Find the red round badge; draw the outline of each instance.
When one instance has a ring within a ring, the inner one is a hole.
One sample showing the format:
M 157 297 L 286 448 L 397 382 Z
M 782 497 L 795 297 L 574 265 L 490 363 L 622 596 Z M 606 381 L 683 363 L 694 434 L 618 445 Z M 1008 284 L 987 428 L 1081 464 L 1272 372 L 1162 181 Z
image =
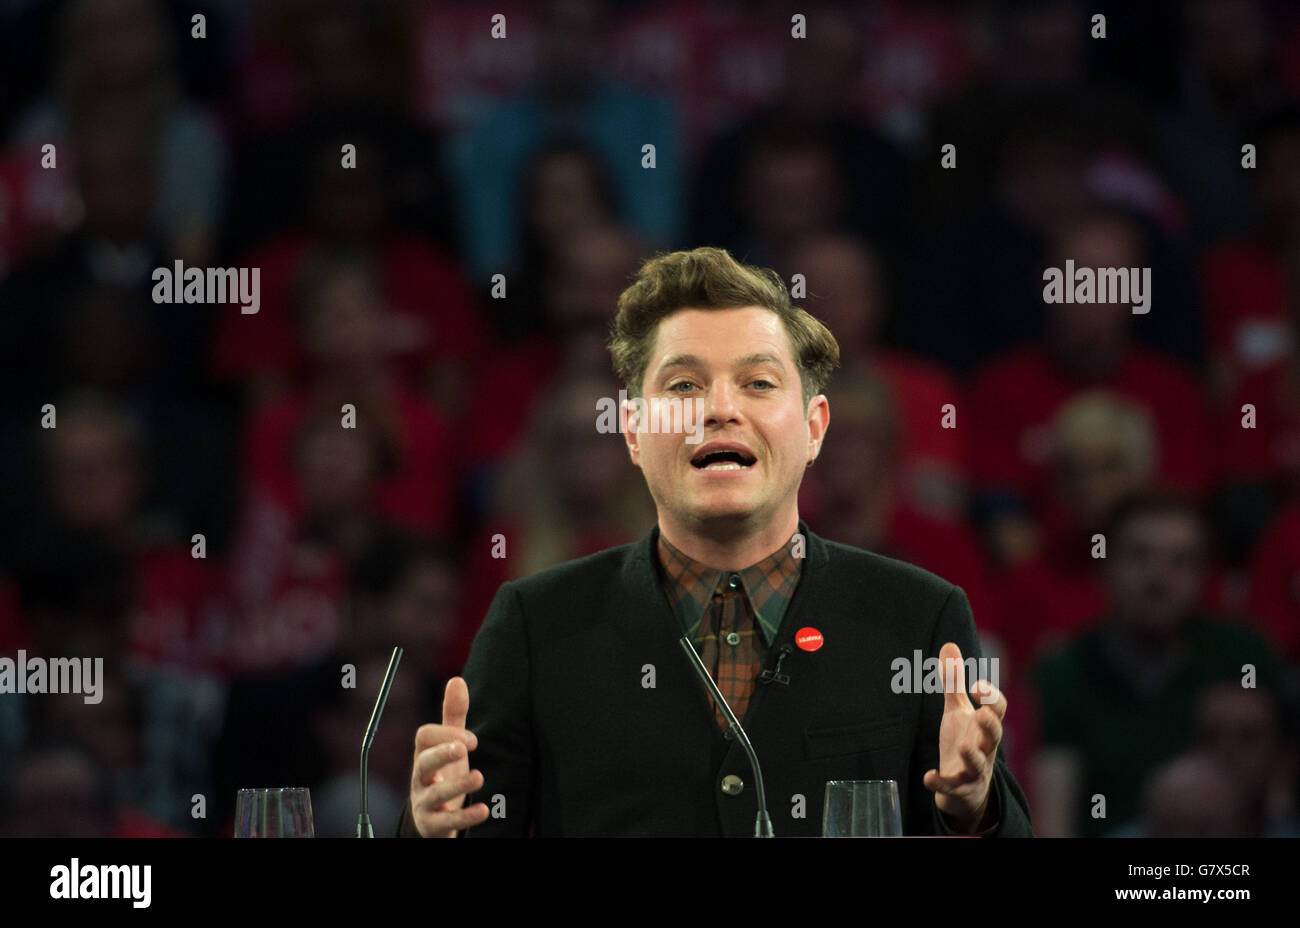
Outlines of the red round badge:
M 822 647 L 824 640 L 821 632 L 815 628 L 811 627 L 804 627 L 797 631 L 795 637 L 795 643 L 801 649 L 807 651 L 816 651 Z

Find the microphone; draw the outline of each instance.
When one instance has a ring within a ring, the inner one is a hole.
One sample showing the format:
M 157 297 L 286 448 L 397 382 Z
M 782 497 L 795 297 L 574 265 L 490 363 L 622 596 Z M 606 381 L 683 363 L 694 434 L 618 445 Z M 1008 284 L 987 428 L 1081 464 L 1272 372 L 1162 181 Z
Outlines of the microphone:
M 730 729 L 743 748 L 748 758 L 755 777 L 758 810 L 755 825 L 755 837 L 775 837 L 766 803 L 764 786 L 760 766 L 755 751 L 739 720 L 709 674 L 691 642 L 687 637 L 683 636 L 679 642 L 689 658 L 693 667 L 723 711 L 730 724 Z
M 781 672 L 781 666 L 784 659 L 792 653 L 792 648 L 787 644 L 783 644 L 778 648 L 775 669 L 764 669 L 759 676 L 759 682 L 763 684 L 769 684 L 773 682 L 788 686 L 790 682 L 789 675 Z
M 363 738 L 360 759 L 360 810 L 357 827 L 357 838 L 374 838 L 373 830 L 368 813 L 368 755 L 401 658 L 404 652 L 403 647 L 397 646 L 392 653 L 377 700 Z

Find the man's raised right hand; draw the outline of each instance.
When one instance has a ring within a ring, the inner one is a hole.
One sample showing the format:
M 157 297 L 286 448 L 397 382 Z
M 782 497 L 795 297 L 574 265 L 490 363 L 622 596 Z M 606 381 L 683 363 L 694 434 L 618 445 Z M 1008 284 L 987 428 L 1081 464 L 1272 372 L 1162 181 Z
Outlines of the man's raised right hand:
M 455 837 L 459 830 L 480 824 L 487 819 L 489 811 L 485 802 L 463 808 L 467 794 L 481 789 L 484 781 L 482 773 L 469 767 L 468 753 L 477 747 L 477 737 L 465 728 L 469 699 L 467 684 L 461 677 L 453 677 L 447 684 L 444 697 L 442 724 L 424 724 L 417 730 L 410 790 L 410 800 L 415 827 L 422 837 Z

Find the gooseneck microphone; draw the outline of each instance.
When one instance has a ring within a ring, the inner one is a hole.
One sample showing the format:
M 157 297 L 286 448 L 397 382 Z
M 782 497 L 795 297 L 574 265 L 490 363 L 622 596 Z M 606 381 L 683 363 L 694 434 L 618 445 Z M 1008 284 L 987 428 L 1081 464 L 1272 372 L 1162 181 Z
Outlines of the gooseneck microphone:
M 683 636 L 679 642 L 691 661 L 692 666 L 722 709 L 729 722 L 731 730 L 746 753 L 754 773 L 758 808 L 755 826 L 755 837 L 775 837 L 767 807 L 761 770 L 756 753 L 739 720 L 711 677 L 688 637 Z
M 404 652 L 403 647 L 397 646 L 393 650 L 374 709 L 363 738 L 360 759 L 360 810 L 357 827 L 357 838 L 374 838 L 373 830 L 368 813 L 368 755 L 401 658 Z

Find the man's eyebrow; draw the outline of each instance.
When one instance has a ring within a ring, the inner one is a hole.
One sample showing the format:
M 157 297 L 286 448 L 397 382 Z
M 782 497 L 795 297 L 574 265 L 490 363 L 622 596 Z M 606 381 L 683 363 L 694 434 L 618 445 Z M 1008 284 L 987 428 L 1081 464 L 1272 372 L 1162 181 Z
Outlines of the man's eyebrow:
M 704 362 L 697 356 L 689 354 L 681 354 L 667 357 L 660 363 L 659 368 L 660 371 L 675 367 L 700 367 L 704 366 Z
M 779 357 L 769 353 L 754 353 L 738 359 L 735 363 L 736 367 L 748 367 L 755 366 L 760 364 L 769 363 L 779 367 L 783 367 L 783 363 Z
M 690 354 L 668 356 L 660 364 L 658 369 L 660 372 L 675 367 L 705 367 L 704 361 L 697 356 Z M 779 367 L 783 366 L 781 359 L 772 353 L 760 352 L 750 354 L 737 359 L 732 363 L 736 367 L 748 367 L 769 362 Z

